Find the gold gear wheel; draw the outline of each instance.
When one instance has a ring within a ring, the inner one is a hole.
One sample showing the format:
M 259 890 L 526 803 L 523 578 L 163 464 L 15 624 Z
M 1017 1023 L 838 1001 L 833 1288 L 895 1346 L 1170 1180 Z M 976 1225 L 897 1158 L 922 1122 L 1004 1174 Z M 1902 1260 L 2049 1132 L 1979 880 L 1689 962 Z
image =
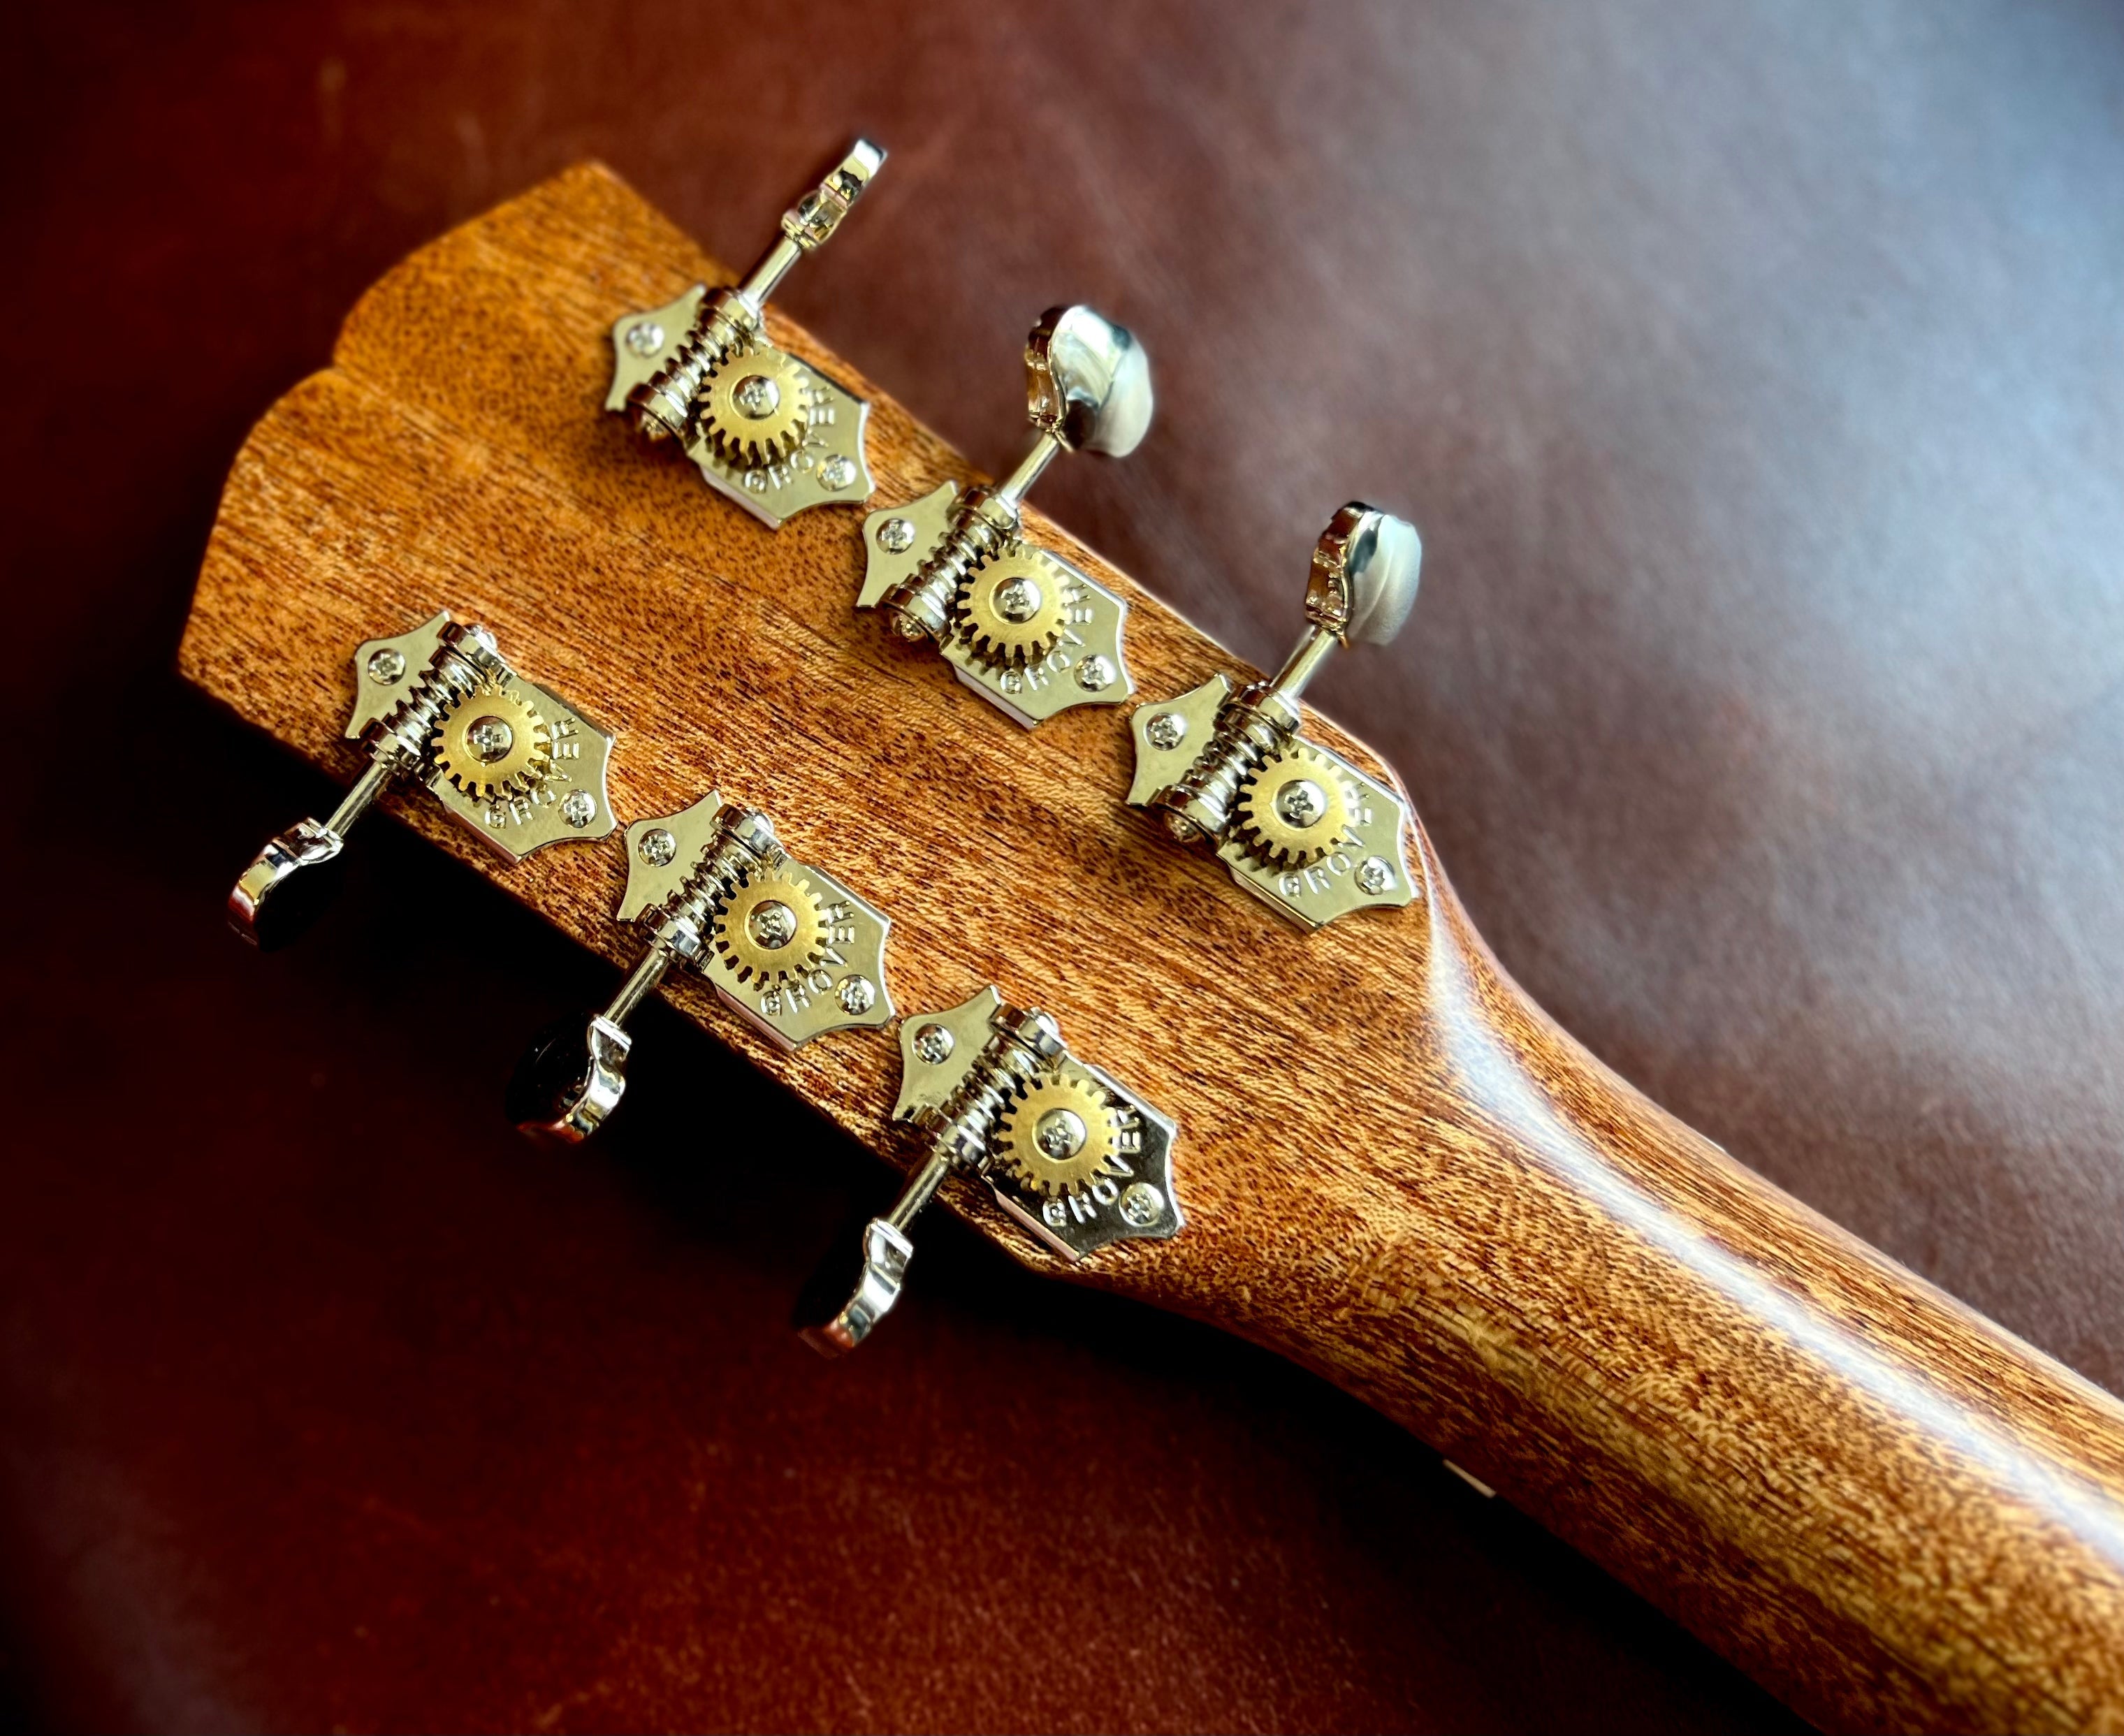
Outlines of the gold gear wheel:
M 1241 786 L 1236 818 L 1251 844 L 1266 861 L 1293 866 L 1307 866 L 1324 858 L 1349 833 L 1351 819 L 1339 768 L 1319 753 L 1302 744 L 1292 744 L 1270 755 Z M 1318 793 L 1315 817 L 1302 824 L 1303 809 L 1295 817 L 1286 813 L 1281 799 L 1291 786 L 1303 783 Z
M 957 600 L 961 631 L 978 653 L 995 661 L 1020 665 L 1045 656 L 1058 641 L 1065 625 L 1065 593 L 1070 583 L 1069 573 L 1045 552 L 1021 546 L 999 555 L 971 571 L 962 584 Z M 1022 592 L 1006 592 L 1010 586 L 1024 586 Z
M 999 1158 L 1006 1171 L 1029 1188 L 1050 1197 L 1078 1193 L 1112 1171 L 1109 1165 L 1119 1146 L 1120 1128 L 1109 1094 L 1082 1069 L 1067 1062 L 1030 1085 L 1019 1084 L 1016 1098 L 1000 1119 L 996 1140 Z
M 767 987 L 803 975 L 815 965 L 825 948 L 825 922 L 820 897 L 802 876 L 778 869 L 747 870 L 718 913 L 714 930 L 715 945 L 735 969 L 740 981 Z M 763 934 L 784 936 L 779 945 L 767 945 Z
M 458 790 L 482 800 L 527 793 L 545 773 L 551 762 L 551 734 L 546 721 L 516 688 L 491 675 L 453 703 L 441 716 L 430 743 L 436 768 Z
M 757 467 L 787 457 L 798 448 L 808 430 L 812 396 L 811 378 L 807 369 L 778 350 L 764 347 L 732 356 L 716 369 L 701 389 L 698 402 L 702 432 L 724 460 L 744 468 Z

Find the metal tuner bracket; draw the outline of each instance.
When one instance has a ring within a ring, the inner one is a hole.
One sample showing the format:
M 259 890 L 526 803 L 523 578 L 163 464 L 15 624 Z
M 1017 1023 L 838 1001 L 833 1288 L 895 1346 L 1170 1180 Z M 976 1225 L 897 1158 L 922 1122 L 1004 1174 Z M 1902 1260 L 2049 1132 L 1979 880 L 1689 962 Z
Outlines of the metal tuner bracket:
M 819 185 L 782 215 L 781 236 L 740 285 L 712 290 L 698 284 L 665 307 L 624 315 L 612 327 L 614 372 L 605 409 L 626 414 L 632 427 L 652 443 L 674 439 L 707 481 L 773 529 L 800 510 L 825 504 L 861 504 L 872 489 L 864 452 L 868 406 L 823 374 L 767 340 L 764 305 L 794 265 L 829 238 L 886 160 L 881 148 L 860 139 Z
M 525 1058 L 511 1091 L 510 1113 L 525 1133 L 577 1142 L 594 1133 L 620 1102 L 632 1040 L 624 1022 L 677 964 L 701 974 L 726 1002 L 785 1051 L 834 1030 L 884 1025 L 895 1014 L 883 967 L 890 920 L 830 875 L 787 855 L 765 814 L 725 803 L 714 790 L 684 811 L 637 822 L 626 833 L 629 877 L 615 920 L 641 923 L 653 936 L 649 949 L 603 1013 L 548 1031 Z
M 231 926 L 245 939 L 269 950 L 295 937 L 324 906 L 348 833 L 383 792 L 404 777 L 423 782 L 449 814 L 513 863 L 549 843 L 604 838 L 614 828 L 606 792 L 606 772 L 613 738 L 548 691 L 525 681 L 500 656 L 493 635 L 484 626 L 456 624 L 444 609 L 408 633 L 363 642 L 353 655 L 356 698 L 344 736 L 361 741 L 371 762 L 328 820 L 306 819 L 269 842 L 233 888 L 227 906 Z
M 1130 333 L 1084 306 L 1050 309 L 1028 336 L 1026 354 L 1030 419 L 1038 434 L 1023 459 L 999 486 L 966 487 L 948 481 L 917 501 L 871 513 L 863 527 L 867 565 L 858 608 L 884 607 L 902 637 L 935 641 L 962 682 L 1028 729 L 1073 705 L 1122 703 L 1134 691 L 1121 649 L 1126 604 L 1080 570 L 1024 538 L 1021 509 L 1023 495 L 1056 454 L 1066 449 L 1125 457 L 1139 445 L 1152 420 L 1154 397 L 1146 352 Z
M 1144 703 L 1130 716 L 1137 760 L 1127 802 L 1158 809 L 1177 839 L 1210 843 L 1238 883 L 1308 931 L 1366 906 L 1406 906 L 1415 894 L 1406 853 L 1407 811 L 1398 795 L 1341 757 L 1303 738 L 1300 693 L 1338 645 L 1389 643 L 1400 631 L 1417 596 L 1421 544 L 1413 525 L 1358 502 L 1341 509 L 1316 544 L 1305 599 L 1306 631 L 1276 676 L 1238 691 L 1224 674 L 1169 701 Z
M 890 1211 L 865 1227 L 861 1276 L 850 1301 L 828 1322 L 805 1329 L 805 1340 L 826 1355 L 838 1355 L 858 1345 L 896 1302 L 914 1250 L 907 1229 L 954 1168 L 982 1177 L 1003 1208 L 1051 1248 L 1075 1260 L 1124 1238 L 1170 1239 L 1185 1226 L 1172 1183 L 1171 1155 L 1177 1124 L 1107 1073 L 1072 1056 L 1050 1016 L 1007 1006 L 992 985 L 959 1006 L 901 1021 L 902 1086 L 892 1119 L 913 1123 L 928 1136 L 928 1152 Z

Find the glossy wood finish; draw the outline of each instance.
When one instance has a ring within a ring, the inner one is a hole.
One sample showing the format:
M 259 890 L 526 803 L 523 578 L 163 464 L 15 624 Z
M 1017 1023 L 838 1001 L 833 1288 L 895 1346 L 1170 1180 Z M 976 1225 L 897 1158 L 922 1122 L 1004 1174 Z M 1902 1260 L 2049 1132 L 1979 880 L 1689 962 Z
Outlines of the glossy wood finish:
M 1057 1014 L 1073 1044 L 1180 1118 L 1179 1175 L 1192 1227 L 1175 1243 L 1116 1250 L 1067 1274 L 1219 1323 L 1322 1371 L 1464 1463 L 1816 1717 L 1870 1726 L 2103 1725 L 2124 1715 L 2124 1411 L 2111 1399 L 1801 1207 L 1663 1114 L 1586 1054 L 1513 988 L 1464 920 L 1426 844 L 1424 903 L 1301 937 L 1120 805 L 1128 746 L 1117 715 L 1080 712 L 1026 736 L 962 690 L 945 665 L 849 611 L 860 561 L 854 514 L 816 511 L 772 535 L 600 414 L 609 320 L 721 270 L 610 176 L 579 169 L 416 255 L 355 310 L 330 370 L 283 399 L 253 434 L 229 483 L 181 653 L 184 673 L 252 722 L 349 777 L 356 761 L 340 741 L 351 645 L 444 605 L 490 623 L 519 667 L 621 731 L 612 790 L 623 819 L 679 806 L 712 781 L 773 811 L 786 838 L 892 914 L 894 992 L 906 1009 L 954 1002 L 988 978 Z M 890 1157 L 891 1044 L 844 1037 L 782 1058 L 691 983 L 677 986 L 682 1008 Z M 617 847 L 552 850 L 496 880 L 615 962 L 637 945 L 606 919 L 623 875 Z M 1139 585 L 1055 531 L 1064 549 L 1131 599 L 1130 659 L 1144 696 L 1187 687 L 1231 660 Z M 907 498 L 968 467 L 908 415 L 785 323 L 781 336 L 872 399 L 878 503 Z M 408 823 L 486 872 L 498 862 L 417 796 L 394 802 Z M 947 1197 L 1029 1264 L 1057 1265 L 964 1188 Z M 1293 609 L 1312 528 L 1291 531 Z M 1323 723 L 1323 735 L 1383 772 L 1375 758 Z

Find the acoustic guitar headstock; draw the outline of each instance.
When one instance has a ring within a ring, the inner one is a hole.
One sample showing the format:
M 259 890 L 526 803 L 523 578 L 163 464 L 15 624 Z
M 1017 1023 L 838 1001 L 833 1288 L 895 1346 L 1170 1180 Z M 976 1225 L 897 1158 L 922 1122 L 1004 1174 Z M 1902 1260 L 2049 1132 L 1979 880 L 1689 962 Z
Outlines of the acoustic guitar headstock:
M 870 1224 L 848 1301 L 812 1330 L 828 1351 L 858 1343 L 900 1293 L 914 1214 L 933 1193 L 1024 1262 L 1206 1318 L 1329 1374 L 1551 1524 L 1807 1710 L 1871 1728 L 2113 1724 L 2124 1619 L 2124 1411 L 1751 1175 L 1602 1068 L 1512 986 L 1465 921 L 1389 767 L 1299 697 L 1334 647 L 1389 636 L 1408 613 L 1420 551 L 1408 526 L 1356 505 L 1262 557 L 1290 566 L 1298 644 L 1278 671 L 1256 676 L 1026 499 L 1041 467 L 1072 450 L 1125 454 L 1146 433 L 1149 368 L 1123 326 L 1083 308 L 1042 316 L 1025 353 L 1031 440 L 996 484 L 765 302 L 775 283 L 845 220 L 882 160 L 859 148 L 790 211 L 759 268 L 736 279 L 604 170 L 573 170 L 419 251 L 361 300 L 325 370 L 281 399 L 252 432 L 228 483 L 179 659 L 186 676 L 352 788 L 339 812 L 275 839 L 237 884 L 231 914 L 256 931 L 328 875 L 355 817 L 378 804 L 616 965 L 613 999 L 545 1044 L 523 1078 L 519 1117 L 546 1137 L 583 1138 L 623 1107 L 631 1011 L 653 991 L 909 1174 L 899 1204 Z M 462 913 L 407 911 L 408 931 Z
M 1362 1133 L 1365 1112 L 1304 1078 L 1356 1077 L 1380 989 L 1410 982 L 1425 948 L 1426 856 L 1392 770 L 1300 701 L 1336 647 L 1391 639 L 1414 601 L 1421 544 L 1403 520 L 1356 505 L 1286 551 L 1299 640 L 1281 671 L 1257 677 L 1048 518 L 1027 497 L 1046 467 L 1071 452 L 1125 457 L 1153 420 L 1149 359 L 1125 328 L 1084 307 L 1041 314 L 1022 355 L 1029 443 L 994 484 L 768 304 L 774 286 L 846 218 L 883 160 L 862 144 L 790 210 L 760 263 L 735 281 L 601 171 L 580 170 L 425 249 L 375 287 L 350 317 L 331 368 L 283 400 L 253 433 L 228 486 L 181 655 L 186 672 L 251 720 L 354 782 L 341 807 L 270 842 L 231 898 L 238 931 L 274 944 L 308 921 L 359 815 L 379 801 L 627 970 L 609 1006 L 543 1037 L 511 1093 L 525 1129 L 571 1141 L 594 1134 L 623 1101 L 632 1009 L 660 992 L 914 1174 L 899 1206 L 872 1226 L 857 1302 L 815 1336 L 823 1349 L 853 1344 L 896 1291 L 914 1213 L 936 1191 L 1027 1260 L 1154 1285 L 1163 1244 L 1248 1234 L 1236 1199 L 1273 1199 L 1263 1176 Z M 1338 1010 L 1290 1016 L 1325 990 Z

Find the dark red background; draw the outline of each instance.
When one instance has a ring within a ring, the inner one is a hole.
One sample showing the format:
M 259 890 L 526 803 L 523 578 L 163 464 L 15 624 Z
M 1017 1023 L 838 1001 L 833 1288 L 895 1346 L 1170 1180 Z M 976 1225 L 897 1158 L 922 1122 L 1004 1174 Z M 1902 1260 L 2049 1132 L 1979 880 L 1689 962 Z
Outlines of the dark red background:
M 411 246 L 582 156 L 601 156 L 726 259 L 748 259 L 798 181 L 858 128 L 894 151 L 875 195 L 786 305 L 980 460 L 1003 462 L 1018 440 L 1016 345 L 1042 306 L 1088 298 L 1136 328 L 1156 358 L 1162 424 L 1125 466 L 1064 465 L 1041 499 L 1096 545 L 1257 661 L 1282 649 L 1313 533 L 1353 494 L 1416 517 L 1429 546 L 1425 593 L 1403 643 L 1331 673 L 1319 696 L 1401 767 L 1461 893 L 1512 970 L 1604 1058 L 1762 1171 L 2102 1382 L 2124 1382 L 2124 931 L 2117 894 L 2124 816 L 2124 25 L 2099 4 L 1645 5 L 1295 7 L 33 5 L 7 26 L 0 482 L 9 626 L 8 1146 L 0 1218 L 0 1682 L 22 1717 L 107 1727 L 1741 1728 L 1784 1715 L 1696 1644 L 1354 1402 L 1217 1334 L 1031 1279 L 945 1222 L 925 1225 L 913 1297 L 861 1358 L 829 1368 L 787 1332 L 789 1301 L 886 1174 L 668 1016 L 644 1020 L 637 1094 L 600 1148 L 572 1158 L 528 1150 L 500 1123 L 498 1091 L 526 1033 L 609 986 L 603 969 L 388 826 L 363 836 L 345 907 L 304 950 L 261 961 L 219 931 L 219 897 L 247 851 L 331 791 L 167 674 L 219 481 L 251 419 L 314 367 L 358 293 Z

